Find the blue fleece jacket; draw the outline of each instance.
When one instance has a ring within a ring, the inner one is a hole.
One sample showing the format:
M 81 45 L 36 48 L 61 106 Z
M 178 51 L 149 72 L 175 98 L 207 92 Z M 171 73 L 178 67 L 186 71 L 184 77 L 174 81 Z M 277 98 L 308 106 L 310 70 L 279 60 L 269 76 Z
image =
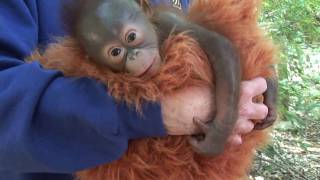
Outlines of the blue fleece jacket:
M 0 4 L 0 180 L 52 180 L 72 179 L 71 174 L 75 171 L 113 161 L 121 157 L 127 148 L 128 140 L 144 137 L 164 136 L 166 134 L 163 125 L 159 105 L 145 103 L 143 109 L 144 117 L 141 117 L 132 110 L 128 109 L 124 104 L 116 104 L 112 98 L 106 92 L 106 88 L 101 84 L 90 78 L 67 78 L 57 71 L 43 69 L 38 62 L 25 63 L 24 58 L 30 54 L 35 48 L 41 46 L 45 47 L 55 37 L 65 35 L 61 25 L 60 12 L 62 0 L 2 0 Z M 188 1 L 182 1 L 182 6 L 186 9 Z M 160 3 L 161 0 L 156 0 L 152 3 Z

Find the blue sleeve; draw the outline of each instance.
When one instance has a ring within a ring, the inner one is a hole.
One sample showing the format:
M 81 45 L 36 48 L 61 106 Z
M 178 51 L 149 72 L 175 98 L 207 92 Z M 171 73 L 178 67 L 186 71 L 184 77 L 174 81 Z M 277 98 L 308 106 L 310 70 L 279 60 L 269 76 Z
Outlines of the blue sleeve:
M 152 6 L 156 6 L 160 5 L 171 6 L 173 2 L 172 0 L 152 0 L 148 1 L 150 2 Z M 175 1 L 179 1 L 181 5 L 182 10 L 186 13 L 188 10 L 191 0 L 173 0 Z
M 116 160 L 126 151 L 128 140 L 136 138 L 154 136 L 164 136 L 165 132 L 161 117 L 159 104 L 144 104 L 144 119 L 122 104 L 116 104 L 111 97 L 107 94 L 104 86 L 89 78 L 66 78 L 57 71 L 43 69 L 37 62 L 31 63 L 26 63 L 22 60 L 39 44 L 39 31 L 44 29 L 39 25 L 41 8 L 36 0 L 11 0 L 7 1 L 0 1 L 0 171 L 29 172 L 38 172 L 71 173 L 77 170 Z M 50 4 L 53 1 L 42 1 Z

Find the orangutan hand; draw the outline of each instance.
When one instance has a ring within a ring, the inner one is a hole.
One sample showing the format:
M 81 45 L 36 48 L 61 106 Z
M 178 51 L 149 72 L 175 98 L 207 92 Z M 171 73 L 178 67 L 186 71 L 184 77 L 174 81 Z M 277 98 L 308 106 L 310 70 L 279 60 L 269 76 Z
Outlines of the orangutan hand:
M 263 93 L 267 88 L 267 84 L 265 79 L 263 78 L 255 78 L 255 79 L 248 81 L 243 81 L 241 84 L 241 89 L 239 107 L 239 116 L 234 129 L 233 134 L 229 139 L 229 142 L 234 145 L 237 145 L 242 144 L 242 140 L 241 135 L 247 134 L 253 130 L 254 126 L 253 122 L 249 119 L 265 119 L 268 113 L 268 109 L 266 105 L 262 104 L 263 103 L 259 104 L 253 102 L 253 97 Z

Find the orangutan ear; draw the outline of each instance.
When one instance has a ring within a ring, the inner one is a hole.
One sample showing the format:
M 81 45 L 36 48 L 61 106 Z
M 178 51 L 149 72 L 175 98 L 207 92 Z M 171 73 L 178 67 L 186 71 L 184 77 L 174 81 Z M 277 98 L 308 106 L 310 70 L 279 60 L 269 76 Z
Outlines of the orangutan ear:
M 64 29 L 67 33 L 67 34 L 71 36 L 75 36 L 76 34 L 77 29 L 76 24 L 77 24 L 77 20 L 82 11 L 83 7 L 88 0 L 66 0 L 62 2 L 62 8 L 60 9 L 61 19 L 62 24 Z
M 136 0 L 136 1 L 140 6 L 144 12 L 148 17 L 152 17 L 153 13 L 152 7 L 151 6 L 148 0 Z

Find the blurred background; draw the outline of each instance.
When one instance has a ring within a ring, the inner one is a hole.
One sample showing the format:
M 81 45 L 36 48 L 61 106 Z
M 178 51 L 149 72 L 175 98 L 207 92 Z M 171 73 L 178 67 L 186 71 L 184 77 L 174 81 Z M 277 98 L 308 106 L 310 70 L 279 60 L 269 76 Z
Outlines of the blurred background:
M 251 173 L 251 178 L 256 180 L 271 179 L 276 179 L 293 180 L 298 179 L 307 180 L 320 179 L 320 0 L 264 0 L 263 4 L 263 8 L 261 12 L 260 25 L 279 47 L 279 55 L 280 63 L 277 67 L 279 75 L 279 91 L 280 95 L 279 104 L 279 120 L 273 132 L 273 139 L 270 145 L 258 152 L 253 169 Z

